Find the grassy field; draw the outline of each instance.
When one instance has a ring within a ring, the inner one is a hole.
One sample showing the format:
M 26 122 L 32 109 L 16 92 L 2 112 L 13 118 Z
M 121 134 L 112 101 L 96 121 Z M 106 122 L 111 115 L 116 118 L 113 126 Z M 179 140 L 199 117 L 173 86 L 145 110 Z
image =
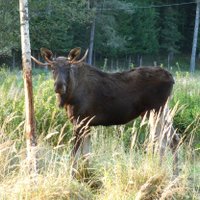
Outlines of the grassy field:
M 148 200 L 153 199 L 200 199 L 200 158 L 199 154 L 200 142 L 200 103 L 199 99 L 200 95 L 200 75 L 191 76 L 187 73 L 175 73 L 176 84 L 174 90 L 171 103 L 170 104 L 172 109 L 178 102 L 178 109 L 174 118 L 174 124 L 180 134 L 185 137 L 185 141 L 181 146 L 179 151 L 180 157 L 180 167 L 181 171 L 179 176 L 174 178 L 172 172 L 172 155 L 168 151 L 161 168 L 159 164 L 159 157 L 150 153 L 145 153 L 145 144 L 149 143 L 149 137 L 147 134 L 148 127 L 144 125 L 139 119 L 125 126 L 101 127 L 93 128 L 91 132 L 92 138 L 92 151 L 89 157 L 89 167 L 86 171 L 80 166 L 84 166 L 84 161 L 80 160 L 79 163 L 80 167 L 76 178 L 71 177 L 70 172 L 72 168 L 70 160 L 70 156 L 71 147 L 70 140 L 72 132 L 72 127 L 68 121 L 64 110 L 58 108 L 53 90 L 53 82 L 49 73 L 44 71 L 36 71 L 33 76 L 35 109 L 37 132 L 38 145 L 37 149 L 38 155 L 38 175 L 34 180 L 30 178 L 26 168 L 26 157 L 24 127 L 24 101 L 22 72 L 9 72 L 8 70 L 0 69 L 0 199 L 32 199 L 38 200 L 49 199 L 72 199 L 121 200 L 144 199 Z

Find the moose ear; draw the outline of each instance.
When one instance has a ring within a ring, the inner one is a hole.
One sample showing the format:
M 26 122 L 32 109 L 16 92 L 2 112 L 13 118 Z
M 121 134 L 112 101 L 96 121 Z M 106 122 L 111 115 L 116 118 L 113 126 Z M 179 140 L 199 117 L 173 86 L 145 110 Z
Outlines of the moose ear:
M 69 54 L 67 58 L 67 60 L 71 62 L 76 60 L 76 58 L 80 55 L 81 51 L 81 48 L 79 47 L 75 47 L 77 48 L 72 49 Z
M 41 48 L 40 51 L 43 58 L 48 62 L 50 62 L 52 59 L 53 54 L 49 49 L 45 48 Z

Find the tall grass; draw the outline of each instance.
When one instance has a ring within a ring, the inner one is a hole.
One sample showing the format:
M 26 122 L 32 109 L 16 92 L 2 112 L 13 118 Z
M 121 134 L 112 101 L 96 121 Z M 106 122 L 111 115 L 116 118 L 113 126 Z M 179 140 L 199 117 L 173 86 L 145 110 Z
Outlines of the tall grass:
M 150 129 L 148 125 L 150 122 L 137 121 L 125 126 L 116 126 L 105 128 L 103 127 L 93 128 L 91 132 L 92 140 L 92 152 L 89 159 L 89 166 L 86 172 L 80 169 L 77 172 L 77 179 L 71 177 L 72 165 L 70 161 L 70 155 L 71 149 L 70 140 L 72 131 L 72 127 L 68 121 L 64 110 L 58 109 L 53 91 L 53 84 L 51 77 L 48 73 L 36 74 L 33 79 L 34 83 L 34 95 L 37 127 L 38 145 L 37 149 L 38 155 L 38 175 L 33 183 L 25 167 L 26 159 L 24 128 L 24 100 L 22 74 L 20 72 L 12 73 L 3 69 L 0 72 L 0 199 L 4 200 L 23 199 L 33 199 L 37 200 L 48 199 L 85 199 L 107 200 L 155 199 L 200 199 L 200 164 L 198 152 L 198 140 L 195 147 L 193 141 L 199 130 L 199 125 L 197 122 L 198 115 L 193 110 L 194 115 L 192 120 L 193 126 L 187 129 L 188 125 L 188 121 L 178 121 L 181 119 L 185 119 L 183 114 L 186 109 L 179 111 L 175 118 L 178 117 L 177 122 L 184 124 L 185 132 L 190 131 L 190 136 L 188 136 L 187 145 L 182 145 L 179 150 L 180 158 L 180 173 L 178 177 L 174 178 L 172 172 L 172 155 L 168 150 L 161 166 L 159 164 L 159 154 L 145 153 L 146 147 L 142 144 L 148 144 L 151 135 L 144 136 L 145 132 Z M 194 95 L 198 93 L 199 89 L 195 87 L 197 78 L 183 75 L 178 75 L 173 100 L 175 104 L 179 99 L 179 104 L 188 107 L 198 104 L 196 99 L 192 105 L 186 100 L 190 94 Z M 80 166 L 83 166 L 83 160 L 78 160 Z M 181 99 L 184 94 L 185 98 Z M 143 139 L 144 143 L 140 144 Z
M 197 167 L 200 163 L 191 156 L 193 152 L 192 148 L 182 147 L 179 153 L 184 154 L 187 149 L 187 155 L 182 155 L 180 165 L 181 171 L 179 176 L 174 179 L 172 172 L 172 155 L 168 152 L 161 167 L 159 164 L 159 157 L 156 153 L 154 156 L 151 152 L 145 153 L 144 148 L 138 148 L 136 143 L 134 147 L 127 150 L 124 146 L 123 140 L 117 136 L 112 136 L 113 128 L 107 129 L 102 127 L 92 130 L 92 153 L 89 160 L 89 167 L 86 174 L 79 170 L 78 173 L 78 179 L 72 178 L 70 174 L 72 166 L 69 157 L 70 149 L 66 146 L 57 146 L 53 147 L 48 144 L 48 138 L 46 142 L 41 140 L 37 148 L 38 154 L 38 175 L 33 183 L 24 167 L 25 159 L 25 149 L 22 147 L 16 149 L 16 143 L 8 137 L 1 137 L 0 144 L 0 199 L 79 199 L 117 199 L 181 199 L 199 199 L 199 176 L 197 172 Z M 80 167 L 83 161 L 79 160 Z
M 176 82 L 173 93 L 173 97 L 171 103 L 173 105 L 175 105 L 178 101 L 183 108 L 176 115 L 174 119 L 174 123 L 176 127 L 181 133 L 186 135 L 186 137 L 189 136 L 190 138 L 191 134 L 195 134 L 195 144 L 196 148 L 200 148 L 200 122 L 199 124 L 200 116 L 200 103 L 199 99 L 200 95 L 200 82 L 199 80 L 200 76 L 199 72 L 192 76 L 187 72 L 180 73 L 182 72 L 177 72 L 175 78 L 175 82 Z

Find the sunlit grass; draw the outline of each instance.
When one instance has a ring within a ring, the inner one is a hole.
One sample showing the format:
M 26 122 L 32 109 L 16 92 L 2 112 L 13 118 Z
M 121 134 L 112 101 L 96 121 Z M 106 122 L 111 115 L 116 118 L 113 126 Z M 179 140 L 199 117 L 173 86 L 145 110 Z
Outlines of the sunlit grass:
M 86 174 L 78 170 L 78 179 L 72 177 L 70 172 L 72 167 L 70 160 L 70 145 L 58 147 L 54 147 L 48 144 L 48 139 L 44 141 L 40 140 L 39 144 L 37 148 L 38 154 L 38 174 L 34 179 L 29 177 L 29 173 L 26 171 L 25 156 L 25 149 L 22 147 L 17 149 L 15 141 L 1 136 L 0 157 L 0 199 L 105 199 L 155 199 L 159 198 L 164 199 L 198 199 L 199 181 L 199 160 L 190 154 L 196 155 L 191 148 L 182 146 L 180 150 L 181 157 L 180 166 L 181 171 L 179 176 L 174 179 L 172 172 L 172 155 L 168 152 L 161 167 L 159 164 L 159 156 L 151 153 L 145 153 L 143 148 L 136 148 L 128 149 L 124 148 L 122 139 L 117 136 L 113 137 L 111 132 L 115 129 L 107 129 L 100 127 L 101 128 L 92 130 L 92 152 L 90 156 L 88 169 Z M 82 160 L 79 160 L 79 164 L 81 167 Z
M 71 175 L 72 165 L 70 159 L 71 145 L 70 140 L 72 132 L 72 127 L 67 119 L 65 111 L 58 108 L 53 90 L 53 81 L 48 73 L 33 76 L 34 86 L 35 116 L 36 120 L 38 145 L 37 149 L 38 161 L 38 174 L 35 179 L 31 179 L 26 169 L 26 157 L 24 127 L 24 100 L 22 75 L 20 72 L 16 73 L 1 70 L 0 75 L 0 199 L 4 200 L 23 199 L 33 199 L 37 200 L 50 199 L 80 199 L 113 200 L 166 199 L 200 199 L 200 165 L 198 140 L 199 128 L 198 120 L 199 90 L 199 77 L 192 77 L 186 74 L 177 74 L 175 87 L 172 101 L 173 107 L 178 100 L 180 106 L 185 106 L 184 110 L 179 111 L 179 115 L 175 116 L 175 122 L 182 127 L 184 132 L 192 121 L 194 125 L 187 132 L 187 143 L 182 145 L 179 150 L 180 158 L 180 167 L 181 171 L 178 177 L 174 178 L 172 171 L 172 154 L 168 151 L 161 167 L 159 164 L 159 156 L 151 153 L 145 153 L 146 147 L 141 143 L 145 140 L 147 145 L 149 137 L 144 135 L 149 129 L 139 120 L 135 123 L 131 123 L 127 126 L 100 127 L 92 128 L 91 134 L 92 138 L 92 150 L 89 160 L 89 166 L 86 173 L 80 169 L 77 172 L 77 177 L 73 179 Z M 79 160 L 80 167 L 83 161 Z M 194 142 L 195 137 L 195 146 L 193 146 Z

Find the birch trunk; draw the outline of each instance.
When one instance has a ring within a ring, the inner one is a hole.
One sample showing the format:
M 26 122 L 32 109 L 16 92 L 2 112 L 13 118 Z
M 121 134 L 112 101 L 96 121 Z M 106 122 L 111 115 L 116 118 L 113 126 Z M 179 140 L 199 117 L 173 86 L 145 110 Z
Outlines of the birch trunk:
M 197 45 L 198 33 L 199 25 L 200 9 L 200 2 L 197 1 L 196 8 L 196 13 L 195 22 L 194 31 L 193 42 L 192 51 L 190 65 L 190 72 L 193 73 L 194 73 L 195 69 L 195 62 Z
M 29 31 L 29 26 L 28 5 L 28 0 L 19 0 L 20 21 L 21 39 L 22 58 L 23 72 L 24 83 L 25 99 L 25 130 L 26 134 L 27 150 L 27 162 L 29 171 L 32 175 L 36 174 L 36 147 L 37 143 L 36 142 L 35 129 L 34 108 L 33 98 L 32 81 L 32 77 L 31 56 L 30 42 Z
M 93 50 L 94 42 L 95 28 L 95 16 L 91 26 L 90 39 L 89 53 L 88 58 L 88 64 L 92 65 Z

